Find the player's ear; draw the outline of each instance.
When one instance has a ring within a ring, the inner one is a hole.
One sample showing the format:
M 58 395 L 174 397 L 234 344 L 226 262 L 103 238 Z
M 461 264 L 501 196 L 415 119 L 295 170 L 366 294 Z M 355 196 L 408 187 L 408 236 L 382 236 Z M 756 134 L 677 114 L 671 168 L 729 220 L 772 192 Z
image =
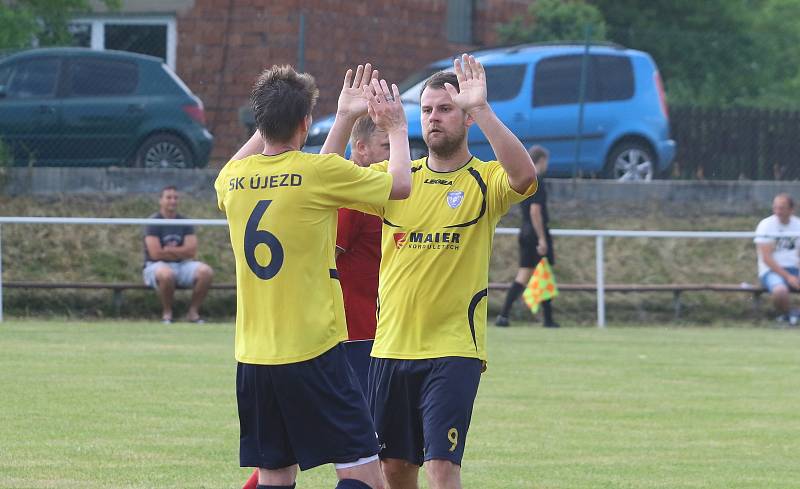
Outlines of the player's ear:
M 310 129 L 311 124 L 312 126 L 312 116 L 309 114 L 304 117 L 301 123 L 301 127 L 304 132 L 308 132 Z
M 475 122 L 474 118 L 470 115 L 468 113 L 466 114 L 465 115 L 465 121 L 464 123 L 467 128 L 471 127 Z
M 355 144 L 352 151 L 362 154 L 366 152 L 366 144 L 363 140 L 359 139 L 355 141 Z

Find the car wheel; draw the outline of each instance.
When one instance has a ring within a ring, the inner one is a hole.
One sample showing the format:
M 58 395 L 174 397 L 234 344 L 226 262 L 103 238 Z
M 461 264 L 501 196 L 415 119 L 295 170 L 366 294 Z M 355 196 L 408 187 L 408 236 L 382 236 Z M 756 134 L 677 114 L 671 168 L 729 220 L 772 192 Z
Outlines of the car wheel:
M 190 168 L 194 166 L 193 156 L 188 146 L 179 137 L 169 134 L 157 134 L 147 138 L 139 148 L 136 154 L 135 166 L 142 168 Z
M 428 156 L 428 149 L 423 141 L 414 140 L 409 143 L 410 151 L 410 156 L 412 161 L 418 159 Z
M 607 178 L 612 178 L 619 181 L 651 181 L 656 175 L 656 161 L 652 151 L 648 146 L 640 142 L 632 141 L 626 141 L 618 144 L 613 148 L 607 160 L 605 173 Z

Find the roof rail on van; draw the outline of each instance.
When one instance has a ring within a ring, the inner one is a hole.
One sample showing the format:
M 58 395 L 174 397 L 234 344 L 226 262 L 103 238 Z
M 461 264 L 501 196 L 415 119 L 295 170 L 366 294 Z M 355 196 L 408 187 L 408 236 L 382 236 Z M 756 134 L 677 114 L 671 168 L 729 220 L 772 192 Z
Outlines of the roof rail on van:
M 582 46 L 586 44 L 586 40 L 567 40 L 563 41 L 548 41 L 540 42 L 516 43 L 504 45 L 481 47 L 469 52 L 472 54 L 493 50 L 504 50 L 507 52 L 518 52 L 523 49 L 534 47 L 559 46 Z M 617 49 L 628 49 L 623 45 L 609 41 L 592 41 L 589 46 L 598 46 L 609 47 Z

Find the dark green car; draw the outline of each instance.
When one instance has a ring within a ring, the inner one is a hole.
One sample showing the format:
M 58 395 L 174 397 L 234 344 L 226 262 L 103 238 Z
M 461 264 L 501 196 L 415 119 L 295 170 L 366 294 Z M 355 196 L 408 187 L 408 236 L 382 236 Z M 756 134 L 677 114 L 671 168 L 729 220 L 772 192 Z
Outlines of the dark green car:
M 207 166 L 214 138 L 206 128 L 203 104 L 173 72 L 158 58 L 121 51 L 100 51 L 83 48 L 46 48 L 21 52 L 0 60 L 0 159 L 9 160 L 16 166 L 106 166 L 111 165 L 153 168 L 186 168 Z

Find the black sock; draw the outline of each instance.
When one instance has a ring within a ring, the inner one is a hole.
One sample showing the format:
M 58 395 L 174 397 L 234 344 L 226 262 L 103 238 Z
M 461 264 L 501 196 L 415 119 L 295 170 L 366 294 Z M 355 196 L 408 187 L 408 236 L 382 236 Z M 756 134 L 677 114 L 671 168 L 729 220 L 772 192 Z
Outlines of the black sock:
M 545 324 L 553 323 L 553 319 L 552 306 L 551 300 L 547 300 L 542 302 L 542 306 Z
M 294 484 L 287 486 L 264 485 L 263 485 L 259 484 L 260 485 L 257 485 L 256 489 L 295 489 L 296 484 Z
M 514 281 L 509 289 L 500 315 L 507 317 L 509 314 L 514 302 L 521 296 L 526 287 L 526 286 L 518 282 Z
M 369 485 L 361 481 L 354 479 L 340 479 L 335 489 L 373 489 Z

